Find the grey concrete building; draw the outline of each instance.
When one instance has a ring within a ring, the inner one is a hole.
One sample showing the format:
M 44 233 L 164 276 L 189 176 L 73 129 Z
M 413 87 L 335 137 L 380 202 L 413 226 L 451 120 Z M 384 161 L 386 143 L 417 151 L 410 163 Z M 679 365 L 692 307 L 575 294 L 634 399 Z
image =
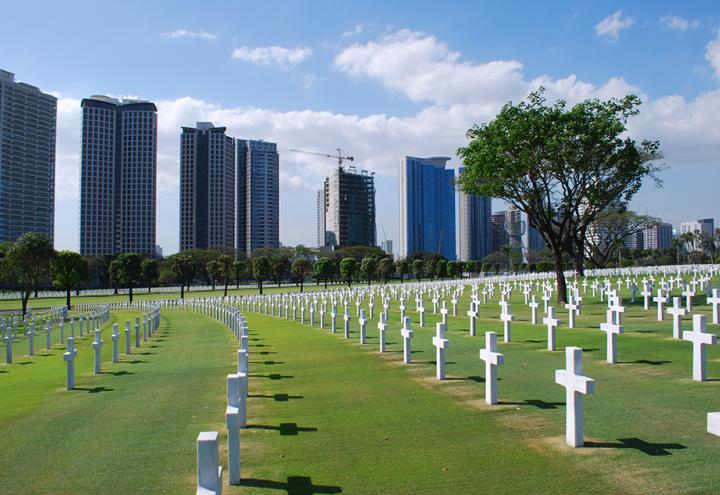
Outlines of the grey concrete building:
M 250 255 L 254 250 L 265 247 L 278 248 L 280 244 L 279 239 L 279 156 L 276 143 L 259 140 L 244 140 L 238 139 L 236 142 L 237 210 L 236 246 L 238 251 Z
M 369 173 L 365 170 L 358 172 L 354 166 L 347 167 L 337 166 L 326 179 L 324 185 L 324 198 L 325 212 L 324 216 L 325 246 L 342 247 L 361 245 L 368 246 L 376 246 L 376 221 L 374 175 Z
M 492 251 L 492 223 L 491 198 L 486 196 L 469 195 L 459 191 L 459 217 L 458 221 L 459 231 L 459 257 L 460 261 L 476 260 L 481 261 Z
M 324 190 L 322 189 L 316 192 L 316 243 L 317 247 L 325 247 L 325 201 Z
M 226 127 L 215 127 L 211 122 L 198 122 L 196 127 L 182 127 L 180 155 L 180 250 L 195 248 L 205 249 L 212 248 L 234 248 L 235 244 L 236 213 L 235 202 L 235 143 L 233 138 L 226 135 Z
M 93 96 L 82 100 L 82 134 L 80 200 L 80 253 L 84 255 L 111 256 L 126 252 L 135 252 L 154 256 L 156 243 L 156 183 L 157 161 L 157 108 L 152 102 L 133 100 L 122 100 L 101 96 Z
M 52 241 L 54 237 L 54 206 L 57 98 L 42 92 L 36 87 L 16 81 L 12 73 L 0 69 L 0 241 L 13 241 L 26 232 L 44 232 Z

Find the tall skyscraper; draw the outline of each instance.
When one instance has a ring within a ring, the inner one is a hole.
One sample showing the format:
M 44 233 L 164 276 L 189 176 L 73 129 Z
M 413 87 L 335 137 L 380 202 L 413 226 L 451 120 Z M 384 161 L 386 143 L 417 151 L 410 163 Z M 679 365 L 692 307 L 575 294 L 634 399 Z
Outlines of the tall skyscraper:
M 279 157 L 276 143 L 259 140 L 238 140 L 236 141 L 237 181 L 237 251 L 250 255 L 254 250 L 265 247 L 278 248 L 280 244 L 279 239 Z
M 346 169 L 341 165 L 336 167 L 326 179 L 324 185 L 324 227 L 325 237 L 324 246 L 342 247 L 359 245 L 376 246 L 376 222 L 374 174 L 370 174 L 365 170 L 358 172 L 353 165 Z
M 399 257 L 404 258 L 416 252 L 424 252 L 439 253 L 449 260 L 456 259 L 455 197 L 454 170 L 445 166 L 450 157 L 439 157 L 421 158 L 406 156 L 400 160 L 399 174 L 400 206 L 400 240 Z
M 654 250 L 667 249 L 671 247 L 673 235 L 672 225 L 669 223 L 659 223 L 648 228 L 643 231 L 643 239 L 644 249 L 649 250 Z
M 81 165 L 80 253 L 84 255 L 111 256 L 126 252 L 136 252 L 154 256 L 156 243 L 156 181 L 157 159 L 157 109 L 153 103 L 139 100 L 122 100 L 101 96 L 92 96 L 81 101 L 83 121 L 82 132 Z
M 12 73 L 0 69 L 0 241 L 13 241 L 26 232 L 37 232 L 46 234 L 52 242 L 54 236 L 55 159 L 57 99 L 26 83 L 16 82 Z
M 195 248 L 205 249 L 218 247 L 235 248 L 235 143 L 232 137 L 226 136 L 226 127 L 215 127 L 211 122 L 198 122 L 196 128 L 183 127 L 181 137 L 180 190 L 180 250 Z
M 317 247 L 321 247 L 325 246 L 325 198 L 323 189 L 317 191 L 316 200 L 316 226 L 316 243 Z
M 491 252 L 496 252 L 500 250 L 505 246 L 508 245 L 508 237 L 505 226 L 506 212 L 507 211 L 503 210 L 502 211 L 494 212 L 491 217 L 492 227 L 492 245 Z
M 460 261 L 475 260 L 480 261 L 490 253 L 492 248 L 492 224 L 491 197 L 479 195 L 470 195 L 460 192 L 459 197 L 459 257 Z

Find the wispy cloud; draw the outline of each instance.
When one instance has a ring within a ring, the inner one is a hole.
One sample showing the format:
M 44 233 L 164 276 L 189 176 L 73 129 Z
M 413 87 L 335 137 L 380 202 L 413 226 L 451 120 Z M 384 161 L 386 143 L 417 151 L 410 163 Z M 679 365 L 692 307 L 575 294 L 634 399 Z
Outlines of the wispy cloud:
M 168 32 L 164 32 L 160 34 L 161 37 L 173 39 L 184 38 L 199 39 L 210 40 L 214 40 L 218 38 L 218 34 L 204 31 L 193 31 L 182 29 L 178 29 L 173 31 Z
M 660 24 L 661 24 L 670 30 L 686 31 L 691 28 L 696 28 L 700 25 L 699 21 L 695 20 L 689 20 L 682 17 L 676 16 L 671 16 L 667 15 L 669 16 L 664 16 L 659 19 Z
M 634 18 L 627 16 L 623 16 L 622 10 L 618 10 L 595 25 L 596 37 L 603 37 L 613 42 L 618 40 L 621 31 L 630 28 L 634 23 Z
M 715 39 L 711 40 L 706 47 L 705 58 L 713 69 L 717 78 L 720 79 L 720 28 L 716 31 L 716 35 Z
M 346 31 L 341 34 L 341 37 L 346 38 L 362 34 L 364 30 L 364 28 L 362 24 L 357 24 L 352 30 Z
M 311 48 L 299 45 L 291 48 L 279 46 L 255 47 L 257 48 L 243 47 L 233 50 L 231 58 L 252 63 L 258 65 L 277 65 L 284 68 L 288 68 L 296 66 L 311 57 L 313 52 Z

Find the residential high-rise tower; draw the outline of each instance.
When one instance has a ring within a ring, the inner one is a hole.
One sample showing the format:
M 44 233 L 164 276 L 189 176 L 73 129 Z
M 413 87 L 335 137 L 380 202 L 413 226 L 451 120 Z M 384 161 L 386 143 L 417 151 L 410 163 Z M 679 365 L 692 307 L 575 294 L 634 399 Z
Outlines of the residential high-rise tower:
M 369 173 L 365 170 L 358 172 L 354 166 L 346 168 L 339 164 L 325 180 L 323 193 L 324 197 L 324 246 L 342 247 L 359 245 L 376 246 L 376 223 L 374 175 Z
M 455 199 L 454 170 L 445 166 L 450 157 L 439 157 L 421 158 L 406 156 L 400 160 L 399 180 L 400 202 L 400 238 L 399 257 L 404 258 L 416 252 L 425 252 L 438 253 L 450 260 L 456 259 Z
M 121 100 L 104 96 L 93 96 L 82 100 L 82 134 L 80 200 L 80 253 L 84 255 L 111 256 L 126 252 L 134 252 L 154 256 L 156 251 L 156 181 L 157 159 L 157 108 L 152 102 L 133 100 Z
M 235 146 L 234 139 L 226 135 L 226 127 L 216 127 L 210 122 L 198 122 L 196 128 L 183 127 L 181 136 L 180 193 L 180 250 L 195 248 L 205 249 L 212 248 L 235 248 L 235 186 Z
M 55 156 L 57 100 L 54 96 L 42 92 L 36 87 L 15 81 L 14 74 L 0 70 L 0 241 L 14 241 L 23 234 L 29 232 L 45 233 L 52 242 L 54 235 Z

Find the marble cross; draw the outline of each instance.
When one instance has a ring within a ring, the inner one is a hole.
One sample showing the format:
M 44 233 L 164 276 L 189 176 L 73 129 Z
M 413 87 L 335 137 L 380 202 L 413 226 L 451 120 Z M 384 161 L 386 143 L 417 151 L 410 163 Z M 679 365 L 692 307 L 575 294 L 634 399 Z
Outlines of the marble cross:
M 485 348 L 480 350 L 480 359 L 485 362 L 485 399 L 487 404 L 492 405 L 497 404 L 497 366 L 504 364 L 504 355 L 497 352 L 497 332 L 486 332 L 485 337 Z
M 707 297 L 707 303 L 712 305 L 712 324 L 720 324 L 720 289 L 712 289 L 712 297 Z
M 582 375 L 582 349 L 577 347 L 566 347 L 566 369 L 555 371 L 555 382 L 566 388 L 566 443 L 572 447 L 581 447 L 584 443 L 584 400 L 583 395 L 594 393 L 595 380 Z
M 537 320 L 539 303 L 537 302 L 536 297 L 537 296 L 533 295 L 529 304 L 529 306 L 531 309 L 531 324 L 537 324 Z
M 197 486 L 196 493 L 199 495 L 217 495 L 221 494 L 223 485 L 222 476 L 223 469 L 219 460 L 218 431 L 202 432 L 197 436 Z
M 556 351 L 556 329 L 560 322 L 559 320 L 555 318 L 555 308 L 549 305 L 548 310 L 548 316 L 543 318 L 543 324 L 547 325 L 547 346 L 548 350 L 552 351 Z
M 384 315 L 382 312 L 380 315 L 380 320 L 377 325 L 378 330 L 379 334 L 379 352 L 384 354 L 386 347 L 386 336 L 387 324 L 384 319 Z
M 664 305 L 667 301 L 667 298 L 663 296 L 663 289 L 658 289 L 657 293 L 657 297 L 653 297 L 653 301 L 657 303 L 657 307 L 658 311 L 657 316 L 658 321 L 664 321 Z
M 74 346 L 74 337 L 69 337 L 67 340 L 67 350 L 62 357 L 67 364 L 67 368 L 66 379 L 67 390 L 73 390 L 75 382 L 75 370 L 74 361 L 77 356 L 77 350 Z
M 344 321 L 344 336 L 346 339 L 349 338 L 350 328 L 350 317 L 349 308 L 346 304 L 345 308 Z
M 693 381 L 704 381 L 706 378 L 706 351 L 705 346 L 710 345 L 715 345 L 717 342 L 717 335 L 705 332 L 706 326 L 706 316 L 697 314 L 693 316 L 693 331 L 683 331 L 682 336 L 683 340 L 690 341 L 693 345 Z
M 412 359 L 411 352 L 411 340 L 413 337 L 413 332 L 410 325 L 410 319 L 411 318 L 407 317 L 403 322 L 403 327 L 401 333 L 403 340 L 403 359 L 405 364 L 410 364 Z
M 101 330 L 97 329 L 94 332 L 94 337 L 95 339 L 92 343 L 92 347 L 94 354 L 94 374 L 101 374 L 101 352 L 103 344 L 103 341 L 101 337 Z
M 607 321 L 600 324 L 600 330 L 605 332 L 607 336 L 607 343 L 606 358 L 607 362 L 612 364 L 616 363 L 617 357 L 617 335 L 624 332 L 623 326 L 619 324 L 614 315 L 614 310 L 607 310 L 606 315 Z
M 442 306 L 440 310 L 440 312 L 442 316 L 442 323 L 446 325 L 447 325 L 447 316 L 449 312 L 446 306 L 446 303 L 443 299 L 442 304 Z
M 471 302 L 470 308 L 467 312 L 467 316 L 469 317 L 469 321 L 470 329 L 469 327 L 470 336 L 474 337 L 476 334 L 476 319 L 478 315 L 476 308 L 476 302 Z
M 500 318 L 503 322 L 504 334 L 504 342 L 511 342 L 511 323 L 514 319 L 514 316 L 510 312 L 510 307 L 509 303 L 503 301 L 501 313 Z
M 681 307 L 681 297 L 673 297 L 673 306 L 665 311 L 673 317 L 673 338 L 677 339 L 681 339 L 681 318 L 686 315 L 687 311 Z
M 578 305 L 574 301 L 572 296 L 571 296 L 568 303 L 564 305 L 568 312 L 568 328 L 575 328 L 575 312 L 578 308 Z
M 358 322 L 359 322 L 360 330 L 360 344 L 363 345 L 366 343 L 366 327 L 367 321 L 364 309 L 360 309 L 360 316 Z
M 449 340 L 445 338 L 446 324 L 444 323 L 436 323 L 436 336 L 434 336 L 432 340 L 433 344 L 436 348 L 436 378 L 439 380 L 445 380 L 445 351 L 449 346 Z

